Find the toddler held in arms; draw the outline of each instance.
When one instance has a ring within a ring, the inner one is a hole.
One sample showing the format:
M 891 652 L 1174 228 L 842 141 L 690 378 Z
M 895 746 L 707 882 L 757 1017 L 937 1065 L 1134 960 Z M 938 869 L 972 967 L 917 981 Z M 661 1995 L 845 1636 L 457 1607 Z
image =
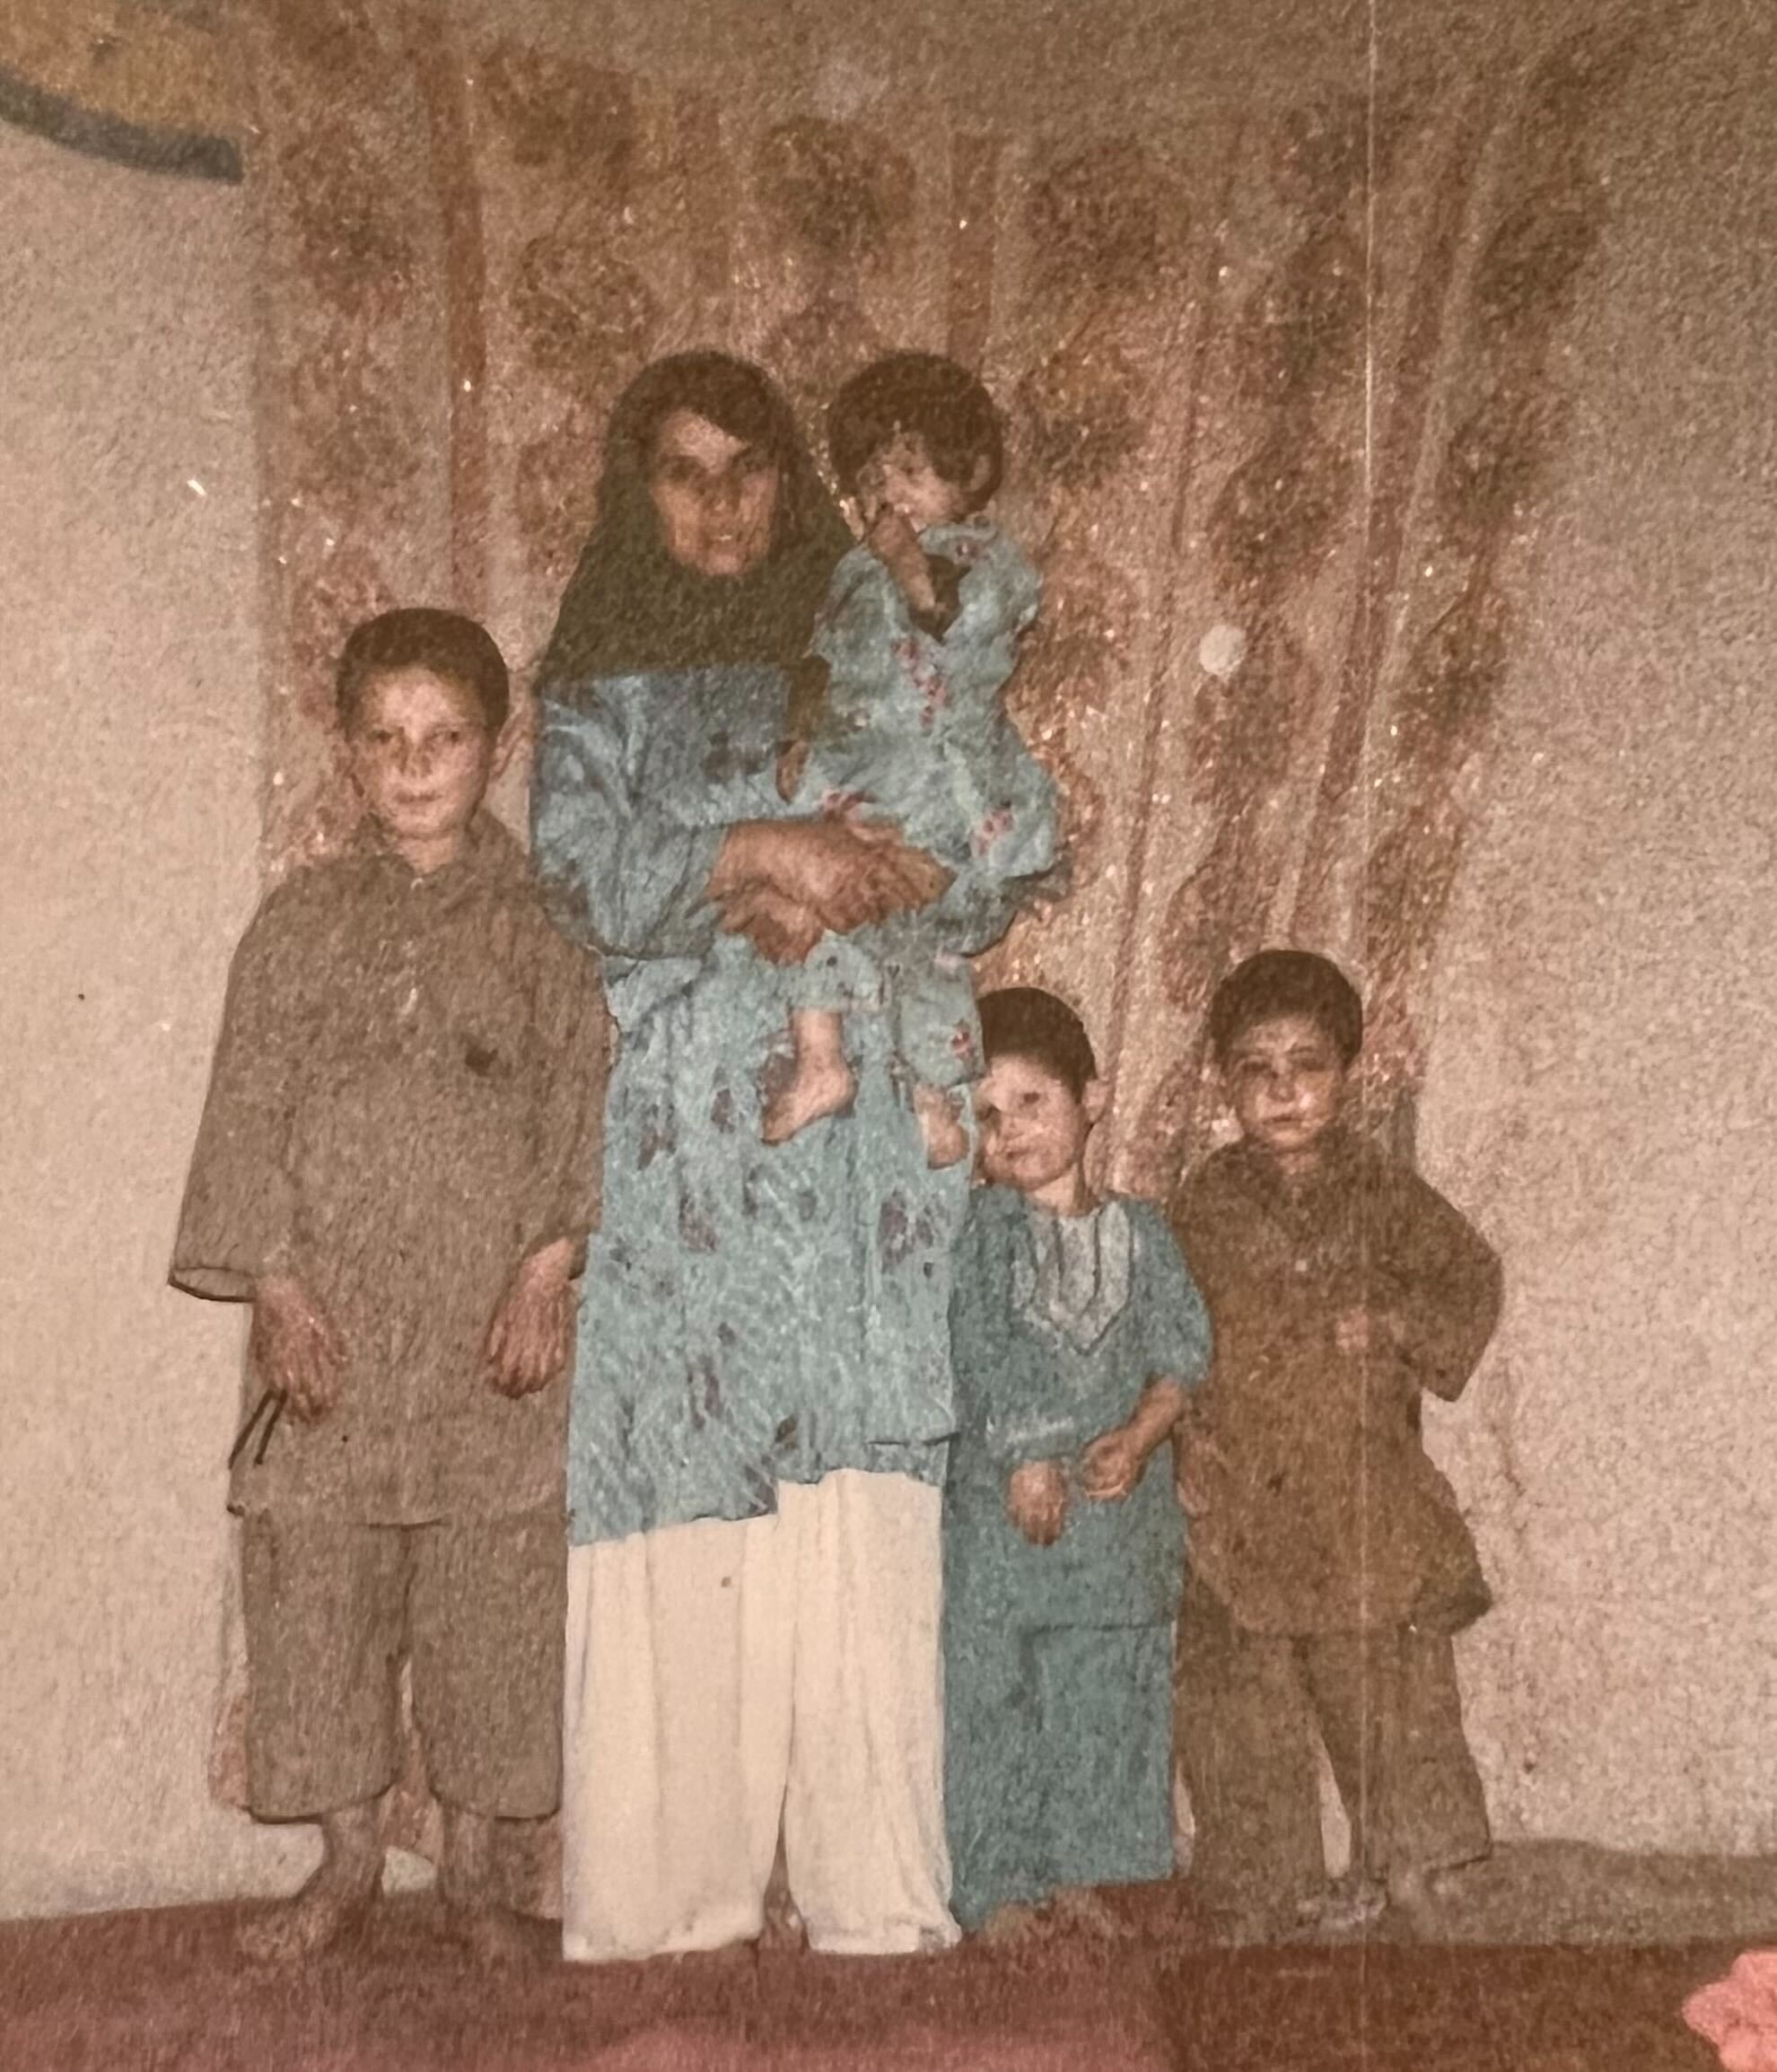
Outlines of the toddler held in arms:
M 778 790 L 801 810 L 887 819 L 952 875 L 949 897 L 967 897 L 969 862 L 992 856 L 998 876 L 1026 882 L 1051 871 L 1059 856 L 1055 789 L 1005 712 L 1002 694 L 1038 602 L 1038 579 L 1028 560 L 986 511 L 1004 465 L 999 415 L 981 382 L 959 365 L 932 354 L 900 352 L 874 363 L 843 388 L 828 413 L 831 459 L 862 539 L 836 566 L 792 700 Z M 978 1068 L 972 983 L 966 963 L 939 951 L 927 917 L 917 911 L 849 936 L 825 936 L 802 965 L 787 969 L 794 1071 L 767 1102 L 761 1133 L 775 1142 L 850 1106 L 856 1083 L 845 1045 L 844 1016 L 850 1011 L 888 1011 L 932 1165 L 951 1165 L 967 1153 L 960 1091 Z

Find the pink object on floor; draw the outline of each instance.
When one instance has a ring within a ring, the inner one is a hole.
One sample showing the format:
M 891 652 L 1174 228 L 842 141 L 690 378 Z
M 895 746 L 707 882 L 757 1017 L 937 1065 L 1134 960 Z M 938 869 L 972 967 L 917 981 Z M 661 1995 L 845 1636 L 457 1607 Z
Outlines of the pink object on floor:
M 1749 1952 L 1737 1959 L 1726 1978 L 1700 1989 L 1685 2002 L 1683 2011 L 1686 2023 L 1716 2047 L 1724 2072 L 1777 2072 L 1777 1949 Z

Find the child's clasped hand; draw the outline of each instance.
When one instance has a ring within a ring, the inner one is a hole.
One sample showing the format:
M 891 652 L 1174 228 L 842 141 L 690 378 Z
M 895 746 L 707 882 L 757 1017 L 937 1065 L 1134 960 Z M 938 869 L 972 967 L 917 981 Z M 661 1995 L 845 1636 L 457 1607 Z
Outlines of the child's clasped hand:
M 1056 1461 L 1025 1463 L 1012 1472 L 1008 1482 L 1006 1509 L 1012 1523 L 1031 1544 L 1051 1546 L 1060 1536 L 1065 1523 L 1068 1502 L 1067 1480 L 1064 1467 Z

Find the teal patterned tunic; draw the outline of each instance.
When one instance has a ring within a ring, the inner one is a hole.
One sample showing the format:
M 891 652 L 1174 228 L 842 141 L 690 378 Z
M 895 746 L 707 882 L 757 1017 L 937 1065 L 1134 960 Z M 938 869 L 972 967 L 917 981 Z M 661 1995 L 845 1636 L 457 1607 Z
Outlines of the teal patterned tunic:
M 776 668 L 749 665 L 610 677 L 563 687 L 546 704 L 533 791 L 534 853 L 563 926 L 601 949 L 618 1041 L 608 1105 L 602 1227 L 590 1249 L 568 1445 L 571 1535 L 576 1544 L 704 1518 L 740 1519 L 772 1511 L 778 1481 L 811 1482 L 839 1467 L 901 1473 L 941 1483 L 953 1414 L 947 1326 L 948 1253 L 967 1202 L 965 1169 L 930 1170 L 884 1017 L 851 1017 L 845 1033 L 859 1085 L 854 1108 L 774 1148 L 760 1141 L 761 1071 L 787 1041 L 781 984 L 748 943 L 720 935 L 705 888 L 730 824 L 789 816 L 775 785 L 786 685 Z M 960 870 L 930 921 L 944 949 L 972 955 L 1002 934 L 1023 892 L 984 856 Z
M 1040 1460 L 1075 1464 L 1090 1440 L 1128 1419 L 1149 1380 L 1162 1377 L 1195 1387 L 1208 1365 L 1210 1332 L 1205 1309 L 1162 1217 L 1151 1204 L 1113 1197 L 1087 1217 L 1061 1220 L 1000 1187 L 976 1195 L 955 1254 L 951 1315 L 959 1418 L 944 1508 L 946 1795 L 957 1919 L 972 1928 L 1002 1903 L 1040 1902 L 1060 1886 L 1121 1884 L 1167 1876 L 1172 1867 L 1170 1792 L 1172 1624 L 1182 1592 L 1185 1523 L 1172 1484 L 1170 1448 L 1160 1449 L 1126 1499 L 1093 1502 L 1072 1486 L 1063 1534 L 1048 1548 L 1029 1543 L 1005 1514 L 1007 1482 L 1014 1467 Z

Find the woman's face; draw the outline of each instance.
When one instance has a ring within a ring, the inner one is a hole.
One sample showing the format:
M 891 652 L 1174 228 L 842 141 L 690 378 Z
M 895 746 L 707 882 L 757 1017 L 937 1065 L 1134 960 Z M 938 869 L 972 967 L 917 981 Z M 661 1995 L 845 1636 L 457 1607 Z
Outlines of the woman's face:
M 765 450 L 736 437 L 688 409 L 678 409 L 663 419 L 655 435 L 649 485 L 666 550 L 681 565 L 709 578 L 734 578 L 746 574 L 762 562 L 770 551 L 780 485 L 777 464 Z

